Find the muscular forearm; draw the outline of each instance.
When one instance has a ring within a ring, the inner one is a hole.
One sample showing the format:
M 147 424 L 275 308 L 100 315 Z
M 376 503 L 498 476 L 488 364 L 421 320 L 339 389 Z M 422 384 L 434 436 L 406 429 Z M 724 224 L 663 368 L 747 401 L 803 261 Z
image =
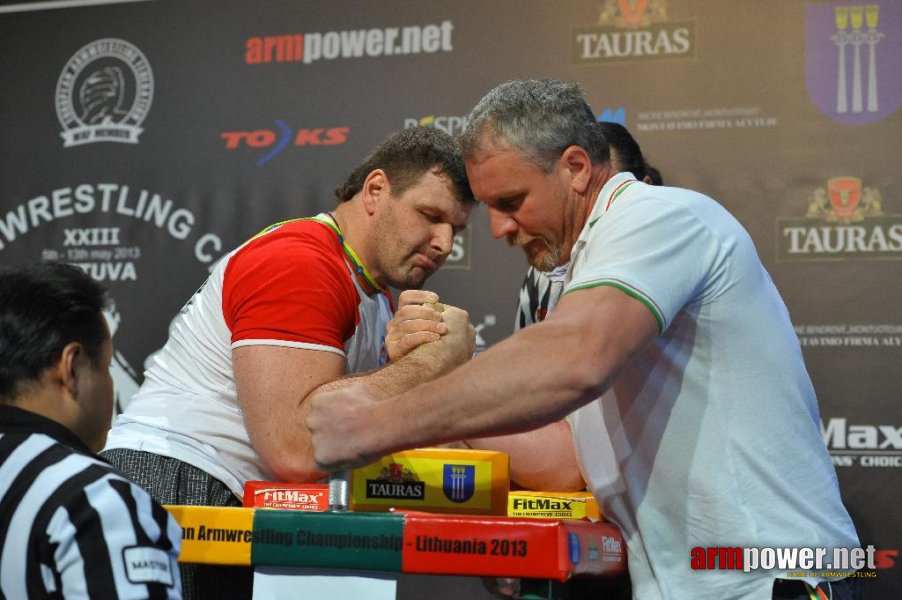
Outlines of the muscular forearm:
M 269 389 L 256 391 L 257 400 L 249 400 L 250 394 L 246 389 L 244 396 L 245 419 L 255 447 L 264 459 L 268 468 L 283 481 L 312 481 L 325 475 L 316 468 L 310 436 L 306 423 L 310 408 L 310 398 L 324 393 L 339 392 L 355 384 L 362 384 L 370 395 L 378 399 L 392 397 L 407 391 L 420 383 L 437 377 L 469 359 L 472 353 L 472 339 L 475 335 L 464 311 L 449 308 L 446 316 L 450 318 L 452 325 L 440 339 L 415 348 L 381 369 L 357 375 L 340 375 L 336 372 L 335 355 L 331 353 L 313 352 L 304 356 L 308 369 L 298 368 L 290 355 L 282 357 L 286 362 L 276 369 L 280 376 L 274 379 L 275 374 L 262 379 L 269 382 L 279 381 Z M 258 407 L 273 406 L 273 398 L 278 398 L 280 403 L 288 404 L 289 408 L 274 418 L 268 411 L 249 419 Z M 257 374 L 266 370 L 279 356 L 270 351 L 265 353 L 270 362 L 259 360 L 249 365 L 247 371 Z M 265 419 L 271 425 L 264 430 L 258 424 Z M 318 378 L 320 382 L 309 382 L 312 377 Z M 324 362 L 331 362 L 329 367 L 325 368 Z
M 295 411 L 284 415 L 284 419 L 294 424 L 288 429 L 292 434 L 283 436 L 278 460 L 271 458 L 269 466 L 282 481 L 315 481 L 327 475 L 316 468 L 311 440 L 305 422 L 310 409 L 309 398 L 323 392 L 339 390 L 356 383 L 363 383 L 373 395 L 380 399 L 398 395 L 414 387 L 424 381 L 441 375 L 437 367 L 417 355 L 415 351 L 380 370 L 344 376 L 318 386 L 307 397 L 300 401 Z
M 317 388 L 316 392 L 337 390 L 348 386 L 354 383 L 363 383 L 379 400 L 399 395 L 424 382 L 434 379 L 451 370 L 455 365 L 434 360 L 424 346 L 411 351 L 406 355 L 380 369 L 363 373 L 351 374 L 336 380 L 327 383 Z M 445 344 L 445 340 L 441 339 L 430 344 Z
M 440 378 L 386 400 L 378 399 L 364 387 L 317 397 L 308 423 L 315 438 L 317 460 L 322 466 L 332 470 L 365 463 L 392 451 L 451 441 L 524 432 L 558 420 L 601 395 L 624 366 L 653 340 L 658 330 L 657 321 L 643 304 L 613 287 L 581 291 L 561 301 L 555 314 L 546 321 L 525 329 Z
M 560 419 L 576 408 L 596 397 L 600 391 L 599 382 L 589 373 L 580 373 L 572 348 L 580 348 L 578 331 L 567 333 L 559 326 L 542 328 L 534 326 L 488 350 L 475 359 L 443 377 L 400 395 L 376 409 L 385 413 L 377 416 L 377 422 L 387 421 L 386 426 L 373 434 L 373 443 L 382 451 L 460 439 L 511 434 L 530 430 Z M 405 415 L 404 419 L 389 419 L 388 414 Z M 536 364 L 538 355 L 543 357 L 541 365 Z

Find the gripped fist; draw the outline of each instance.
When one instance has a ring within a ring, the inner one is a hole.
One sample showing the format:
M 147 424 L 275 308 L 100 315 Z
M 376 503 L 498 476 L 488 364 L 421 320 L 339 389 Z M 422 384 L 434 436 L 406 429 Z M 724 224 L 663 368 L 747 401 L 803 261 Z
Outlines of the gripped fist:
M 335 472 L 358 467 L 371 463 L 381 457 L 382 453 L 367 447 L 367 435 L 373 431 L 371 413 L 378 401 L 369 389 L 363 383 L 353 383 L 349 386 L 328 391 L 316 392 L 310 397 L 310 408 L 305 422 L 310 434 L 314 452 L 314 458 L 318 469 L 327 472 Z
M 387 326 L 385 345 L 391 362 L 395 361 L 421 345 L 438 340 L 449 331 L 447 325 L 443 322 L 442 311 L 444 307 L 438 303 L 439 298 L 436 293 L 423 290 L 405 290 L 399 295 L 397 311 Z
M 447 332 L 434 342 L 421 345 L 408 353 L 411 357 L 424 362 L 435 371 L 435 375 L 441 375 L 466 362 L 472 357 L 475 350 L 476 336 L 476 330 L 470 322 L 467 311 L 450 305 L 444 305 L 441 315 L 443 322 L 447 328 Z

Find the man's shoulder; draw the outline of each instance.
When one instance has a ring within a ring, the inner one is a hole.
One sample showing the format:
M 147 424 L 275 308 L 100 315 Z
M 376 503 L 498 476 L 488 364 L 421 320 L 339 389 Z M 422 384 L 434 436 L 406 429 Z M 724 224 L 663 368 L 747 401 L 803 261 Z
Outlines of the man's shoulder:
M 235 252 L 223 270 L 221 291 L 224 322 L 233 335 L 233 340 L 250 335 L 244 328 L 258 329 L 257 325 L 281 323 L 276 329 L 283 331 L 298 331 L 299 326 L 312 323 L 313 314 L 329 319 L 338 319 L 343 329 L 346 323 L 353 323 L 360 296 L 337 233 L 327 223 L 315 220 L 301 220 L 283 223 L 264 231 Z M 270 330 L 267 340 L 274 335 Z
M 281 261 L 288 255 L 295 259 L 302 259 L 306 256 L 320 260 L 333 258 L 340 259 L 340 243 L 336 234 L 327 224 L 311 219 L 299 219 L 274 225 L 264 230 L 249 240 L 235 251 L 230 259 L 230 263 L 239 262 L 245 257 L 252 256 L 254 262 L 265 261 L 271 257 Z
M 299 219 L 278 224 L 266 229 L 234 251 L 225 268 L 225 275 L 228 279 L 239 273 L 259 273 L 263 270 L 282 272 L 286 274 L 294 274 L 316 268 L 324 268 L 329 265 L 345 270 L 340 243 L 335 232 L 327 224 L 311 219 Z

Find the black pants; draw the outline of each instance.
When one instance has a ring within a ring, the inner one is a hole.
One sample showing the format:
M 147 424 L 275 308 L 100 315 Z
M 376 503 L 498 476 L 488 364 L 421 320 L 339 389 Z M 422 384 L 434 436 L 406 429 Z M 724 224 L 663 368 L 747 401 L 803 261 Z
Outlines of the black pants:
M 814 595 L 819 600 L 823 597 L 827 600 L 860 600 L 863 596 L 863 588 L 861 579 L 855 578 L 848 578 L 840 580 L 820 583 L 815 594 L 819 592 L 824 595 Z M 811 588 L 800 580 L 792 580 L 776 579 L 773 590 L 773 600 L 811 600 Z

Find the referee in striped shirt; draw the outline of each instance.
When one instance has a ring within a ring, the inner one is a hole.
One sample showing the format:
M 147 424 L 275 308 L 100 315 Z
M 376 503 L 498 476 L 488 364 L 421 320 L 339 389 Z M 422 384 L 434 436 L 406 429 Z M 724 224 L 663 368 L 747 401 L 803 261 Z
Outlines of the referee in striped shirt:
M 104 445 L 113 410 L 113 387 L 109 369 L 112 353 L 111 337 L 102 312 L 106 301 L 104 289 L 74 266 L 46 264 L 16 269 L 0 269 L 0 599 L 71 598 L 109 599 L 124 598 L 182 598 L 178 562 L 181 532 L 175 520 L 145 492 L 95 455 Z

